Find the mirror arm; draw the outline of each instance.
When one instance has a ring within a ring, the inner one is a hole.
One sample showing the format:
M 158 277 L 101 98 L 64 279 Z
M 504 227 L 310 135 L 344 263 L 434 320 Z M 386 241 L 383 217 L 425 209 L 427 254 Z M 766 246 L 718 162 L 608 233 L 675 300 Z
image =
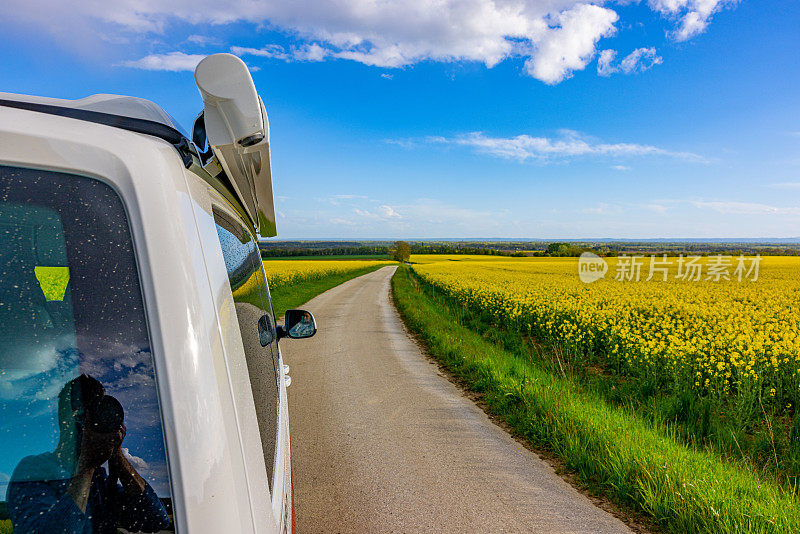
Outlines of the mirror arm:
M 276 331 L 277 339 L 279 340 L 283 338 L 288 337 L 288 333 L 286 329 L 285 329 L 283 325 L 276 325 Z

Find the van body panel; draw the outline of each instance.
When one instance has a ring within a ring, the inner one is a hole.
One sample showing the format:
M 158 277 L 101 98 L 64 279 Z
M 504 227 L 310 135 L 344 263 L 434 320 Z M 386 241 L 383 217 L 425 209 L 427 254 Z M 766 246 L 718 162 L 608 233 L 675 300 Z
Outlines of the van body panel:
M 160 139 L 88 122 L 34 112 L 0 107 L 0 164 L 65 172 L 96 178 L 112 186 L 122 199 L 130 224 L 149 327 L 167 451 L 176 527 L 179 532 L 272 532 L 283 523 L 285 476 L 276 476 L 275 495 L 271 506 L 265 480 L 256 480 L 264 465 L 258 466 L 260 444 L 252 429 L 253 414 L 247 406 L 243 377 L 232 340 L 231 325 L 222 322 L 220 294 L 225 267 L 218 253 L 213 254 L 207 223 L 208 212 L 204 208 L 217 193 L 185 170 L 175 147 Z M 278 457 L 282 474 L 288 447 L 288 425 L 282 374 L 278 447 L 287 447 Z
M 225 210 L 226 214 L 235 219 L 240 219 L 235 210 L 214 188 L 194 174 L 187 171 L 186 176 L 192 199 L 195 221 L 205 256 L 204 266 L 207 270 L 211 300 L 217 317 L 216 322 L 225 357 L 235 413 L 235 419 L 240 437 L 241 451 L 246 469 L 246 474 L 255 532 L 274 532 L 276 522 L 273 515 L 267 478 L 267 471 L 264 460 L 248 370 L 231 290 L 212 212 L 213 207 Z

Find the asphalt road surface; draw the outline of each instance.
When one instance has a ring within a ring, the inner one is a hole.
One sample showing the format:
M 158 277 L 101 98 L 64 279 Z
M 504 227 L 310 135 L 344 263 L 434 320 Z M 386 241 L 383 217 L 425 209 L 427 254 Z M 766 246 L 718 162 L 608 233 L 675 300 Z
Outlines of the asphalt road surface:
M 314 313 L 320 328 L 313 339 L 283 342 L 284 359 L 291 367 L 292 384 L 289 389 L 290 420 L 297 532 L 497 532 L 594 533 L 631 532 L 621 521 L 601 509 L 555 474 L 552 468 L 498 427 L 430 362 L 406 332 L 389 294 L 394 267 L 387 267 L 347 282 L 313 299 L 303 307 Z

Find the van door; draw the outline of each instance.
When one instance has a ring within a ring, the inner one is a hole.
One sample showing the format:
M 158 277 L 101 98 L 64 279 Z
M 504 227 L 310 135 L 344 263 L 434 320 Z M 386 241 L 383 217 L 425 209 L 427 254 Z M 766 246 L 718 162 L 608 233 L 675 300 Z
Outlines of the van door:
M 279 387 L 279 373 L 275 323 L 272 315 L 259 251 L 254 237 L 238 220 L 218 207 L 214 207 L 213 214 L 236 310 L 236 314 L 244 348 L 246 362 L 258 424 L 270 491 L 273 487 L 276 448 L 278 431 Z

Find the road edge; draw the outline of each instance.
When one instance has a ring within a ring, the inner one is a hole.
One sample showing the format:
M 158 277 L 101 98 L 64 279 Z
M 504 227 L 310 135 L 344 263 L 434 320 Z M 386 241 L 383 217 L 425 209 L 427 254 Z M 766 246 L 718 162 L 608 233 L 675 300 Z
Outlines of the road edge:
M 580 482 L 575 473 L 567 468 L 564 461 L 547 449 L 537 447 L 522 436 L 502 417 L 494 412 L 483 399 L 484 394 L 472 390 L 467 382 L 459 377 L 434 355 L 423 338 L 410 328 L 405 317 L 397 305 L 393 279 L 401 271 L 399 267 L 391 277 L 388 291 L 390 302 L 402 325 L 404 332 L 426 358 L 438 368 L 440 374 L 458 388 L 462 395 L 470 400 L 484 412 L 491 421 L 526 449 L 533 453 L 552 468 L 559 477 L 587 498 L 594 505 L 618 519 L 637 534 L 657 534 L 664 531 L 648 516 L 637 510 L 619 505 L 603 494 Z

